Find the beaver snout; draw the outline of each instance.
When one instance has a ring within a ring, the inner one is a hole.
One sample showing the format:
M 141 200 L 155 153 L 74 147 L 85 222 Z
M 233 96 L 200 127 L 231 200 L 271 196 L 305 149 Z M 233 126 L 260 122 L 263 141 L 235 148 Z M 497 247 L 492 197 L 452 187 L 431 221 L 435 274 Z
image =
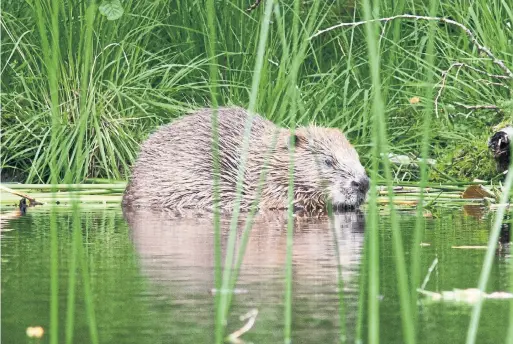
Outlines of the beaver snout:
M 351 209 L 357 207 L 365 202 L 370 185 L 370 178 L 364 173 L 356 173 L 351 178 L 346 177 L 340 184 L 337 184 L 336 188 L 331 189 L 331 201 L 337 209 Z
M 362 177 L 354 180 L 350 184 L 360 192 L 364 194 L 368 193 L 370 182 L 369 178 L 366 175 Z

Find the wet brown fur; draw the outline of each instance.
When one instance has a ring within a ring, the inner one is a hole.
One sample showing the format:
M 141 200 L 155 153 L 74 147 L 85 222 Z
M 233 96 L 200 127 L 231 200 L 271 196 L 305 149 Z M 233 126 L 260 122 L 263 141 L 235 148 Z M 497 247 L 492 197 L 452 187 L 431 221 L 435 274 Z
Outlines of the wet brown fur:
M 213 185 L 214 177 L 211 118 L 212 109 L 201 109 L 160 128 L 143 143 L 138 159 L 134 166 L 131 179 L 123 197 L 123 206 L 162 208 L 194 208 L 213 209 L 214 201 Z M 258 208 L 275 209 L 287 208 L 288 198 L 290 155 L 289 147 L 291 140 L 290 130 L 279 127 L 267 120 L 257 115 L 253 118 L 242 190 L 241 209 L 249 209 L 257 197 L 259 179 L 268 156 L 267 177 L 262 189 Z M 324 208 L 325 204 L 325 193 L 319 177 L 318 160 L 328 156 L 336 148 L 338 156 L 343 156 L 347 161 L 334 160 L 340 167 L 341 175 L 346 172 L 351 175 L 351 166 L 356 164 L 361 167 L 357 153 L 339 130 L 310 126 L 297 129 L 294 157 L 295 161 L 294 186 L 294 205 L 306 209 Z M 241 153 L 244 129 L 248 114 L 246 110 L 238 107 L 226 107 L 218 109 L 220 160 L 220 208 L 230 210 L 234 208 L 236 196 L 236 185 L 238 169 L 241 164 Z M 270 148 L 274 138 L 276 144 L 274 149 Z

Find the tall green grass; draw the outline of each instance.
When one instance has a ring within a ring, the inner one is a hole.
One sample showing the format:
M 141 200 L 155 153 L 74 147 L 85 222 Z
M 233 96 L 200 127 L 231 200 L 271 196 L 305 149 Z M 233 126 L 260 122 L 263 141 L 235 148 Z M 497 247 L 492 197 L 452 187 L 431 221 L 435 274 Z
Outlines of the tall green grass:
M 76 7 L 67 2 L 59 3 L 58 10 L 48 1 L 4 2 L 2 14 L 2 149 L 2 170 L 4 175 L 14 175 L 26 182 L 47 182 L 51 180 L 50 166 L 54 166 L 57 179 L 63 181 L 70 166 L 75 166 L 79 174 L 69 176 L 77 183 L 87 177 L 125 178 L 136 156 L 139 142 L 160 124 L 168 122 L 188 109 L 212 105 L 213 99 L 209 96 L 211 67 L 215 66 L 218 81 L 217 98 L 219 104 L 248 105 L 263 5 L 250 13 L 245 13 L 246 3 L 241 0 L 215 4 L 216 17 L 209 26 L 216 29 L 216 56 L 209 54 L 208 11 L 200 3 L 183 1 L 146 3 L 131 1 L 124 3 L 125 12 L 121 19 L 110 21 L 98 12 L 97 3 L 85 2 Z M 379 37 L 380 88 L 384 96 L 388 143 L 394 153 L 421 155 L 423 110 L 432 108 L 432 99 L 426 99 L 425 73 L 434 73 L 434 82 L 439 82 L 442 71 L 455 61 L 461 61 L 493 74 L 501 72 L 485 57 L 480 55 L 462 30 L 442 23 L 435 24 L 433 60 L 425 59 L 429 25 L 425 22 L 403 20 L 380 25 L 385 35 Z M 358 147 L 365 162 L 370 156 L 371 123 L 368 108 L 372 87 L 363 27 L 352 29 L 337 29 L 314 38 L 307 44 L 298 73 L 298 124 L 314 121 L 319 124 L 341 127 Z M 440 116 L 432 121 L 431 157 L 443 157 L 457 145 L 483 139 L 508 111 L 509 90 L 507 85 L 493 85 L 497 81 L 468 69 L 449 73 L 442 96 Z M 362 19 L 362 8 L 342 1 L 322 3 L 322 10 L 314 15 L 311 10 L 315 2 L 301 4 L 297 17 L 291 4 L 280 3 L 281 21 L 272 19 L 269 41 L 264 56 L 255 109 L 281 124 L 288 124 L 283 100 L 288 97 L 288 74 L 296 55 L 283 41 L 293 42 L 296 33 L 290 27 L 296 17 L 302 28 L 309 19 L 323 28 L 335 23 Z M 506 24 L 513 21 L 511 5 L 501 0 L 472 2 L 464 1 L 441 4 L 435 15 L 453 18 L 472 29 L 480 41 L 511 67 L 513 34 Z M 429 14 L 428 1 L 400 2 L 396 8 L 390 0 L 381 2 L 383 16 L 401 13 Z M 505 113 L 467 110 L 457 104 L 477 105 L 489 103 L 501 106 Z M 410 104 L 408 100 L 416 95 L 422 97 L 419 104 Z
M 273 3 L 271 0 L 266 3 L 266 10 L 264 19 L 260 31 L 260 35 L 258 43 L 257 58 L 255 62 L 254 73 L 250 97 L 249 110 L 249 116 L 245 124 L 244 131 L 244 139 L 242 145 L 241 162 L 238 170 L 236 184 L 236 197 L 234 205 L 234 210 L 230 224 L 230 230 L 229 237 L 227 241 L 227 251 L 225 255 L 224 268 L 223 270 L 221 288 L 219 289 L 220 295 L 220 299 L 218 303 L 216 325 L 216 333 L 223 333 L 222 329 L 226 326 L 226 321 L 230 305 L 229 290 L 234 262 L 235 262 L 234 255 L 236 244 L 237 229 L 238 225 L 243 181 L 247 157 L 252 120 L 255 114 L 255 105 L 257 100 L 258 88 L 260 83 L 261 71 L 268 37 L 269 25 L 269 21 L 272 13 Z M 216 338 L 223 338 L 223 336 L 216 336 Z
M 427 161 L 430 151 L 431 126 L 433 107 L 430 101 L 425 108 L 423 114 L 422 137 L 420 173 L 420 185 L 421 191 L 419 197 L 419 204 L 417 208 L 417 215 L 414 239 L 412 245 L 412 257 L 410 271 L 410 300 L 412 304 L 412 316 L 416 321 L 417 315 L 417 303 L 418 295 L 417 290 L 420 286 L 421 276 L 421 253 L 420 246 L 422 241 L 425 223 L 424 218 L 424 192 L 428 179 L 428 170 Z M 435 22 L 431 22 L 428 33 L 428 40 L 426 46 L 426 65 L 432 65 L 434 58 L 434 46 Z M 431 68 L 426 68 L 426 85 L 434 85 L 434 72 Z M 430 1 L 430 16 L 436 16 L 438 4 L 436 1 Z M 427 87 L 424 91 L 424 99 L 433 99 L 433 88 Z
M 278 123 L 292 128 L 309 122 L 341 128 L 356 145 L 372 177 L 367 223 L 365 287 L 368 317 L 358 316 L 361 322 L 366 321 L 368 342 L 377 343 L 380 337 L 379 288 L 379 222 L 376 187 L 378 181 L 384 181 L 392 198 L 392 186 L 396 176 L 386 155 L 392 153 L 441 158 L 459 144 L 486 137 L 493 125 L 509 116 L 512 85 L 490 75 L 502 73 L 486 56 L 480 54 L 462 29 L 442 23 L 404 20 L 337 29 L 314 36 L 317 31 L 342 21 L 349 22 L 405 13 L 449 17 L 465 25 L 509 67 L 513 68 L 513 30 L 507 28 L 513 21 L 512 7 L 506 0 L 461 1 L 439 4 L 434 1 L 391 1 L 357 4 L 339 1 L 264 1 L 252 14 L 244 11 L 248 4 L 240 0 L 202 3 L 189 1 L 123 2 L 125 13 L 120 20 L 110 21 L 100 14 L 95 0 L 79 3 L 34 0 L 25 3 L 7 2 L 2 9 L 2 94 L 2 173 L 18 174 L 27 182 L 78 183 L 92 177 L 125 179 L 137 153 L 138 143 L 160 124 L 168 122 L 194 107 L 230 104 L 246 105 L 252 115 L 259 111 Z M 237 257 L 235 251 L 240 212 L 236 207 L 231 224 L 226 254 L 222 262 L 219 217 L 215 217 L 216 344 L 224 341 L 232 297 L 255 209 L 247 216 Z M 418 208 L 412 259 L 408 271 L 396 211 L 390 201 L 391 223 L 404 342 L 416 342 L 416 302 L 421 270 L 419 245 L 423 233 L 422 206 Z M 74 270 L 81 268 L 92 342 L 98 342 L 92 293 L 87 282 L 90 278 L 79 228 L 75 220 L 74 230 L 73 261 L 69 281 L 66 341 L 73 342 Z M 292 341 L 292 275 L 293 215 L 289 208 L 288 217 L 284 296 L 284 343 Z M 51 219 L 52 269 L 50 342 L 58 342 L 58 248 L 55 217 Z M 433 99 L 439 89 L 442 72 L 455 62 L 463 62 L 486 73 L 465 68 L 449 73 L 443 90 L 438 116 L 434 114 Z M 478 302 L 473 311 L 467 342 L 475 342 L 481 306 Z M 490 245 L 479 286 L 483 290 L 489 274 L 494 246 Z M 502 112 L 469 111 L 464 105 L 491 104 L 499 106 Z M 422 163 L 418 175 L 422 187 L 430 178 L 426 164 Z M 490 240 L 495 243 L 503 211 L 501 207 Z M 294 179 L 291 172 L 288 195 L 292 197 Z M 239 195 L 244 167 L 242 162 L 238 178 Z M 364 313 L 364 298 L 360 299 L 359 315 Z M 512 180 L 509 175 L 505 186 L 509 190 Z M 247 134 L 243 146 L 246 151 L 249 144 Z M 340 316 L 344 316 L 341 291 Z M 420 97 L 420 103 L 412 104 L 413 97 Z M 213 151 L 216 156 L 218 141 L 214 141 Z

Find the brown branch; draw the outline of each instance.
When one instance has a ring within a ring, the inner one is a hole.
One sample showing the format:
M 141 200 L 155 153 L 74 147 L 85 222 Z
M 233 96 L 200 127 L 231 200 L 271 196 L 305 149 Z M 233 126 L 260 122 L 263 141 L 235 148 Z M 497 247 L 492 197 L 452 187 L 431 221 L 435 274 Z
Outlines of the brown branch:
M 28 199 L 30 203 L 30 206 L 41 205 L 44 203 L 39 202 L 34 198 L 26 194 L 15 191 L 3 185 L 0 185 L 0 190 L 13 194 L 20 197 Z
M 506 78 L 513 79 L 513 72 L 507 67 L 503 61 L 495 57 L 489 48 L 479 43 L 475 35 L 464 25 L 456 21 L 449 19 L 440 17 L 420 16 L 408 14 L 403 14 L 385 18 L 379 18 L 366 21 L 362 21 L 346 23 L 340 23 L 317 32 L 308 39 L 311 39 L 325 33 L 341 27 L 354 27 L 373 22 L 388 22 L 397 19 L 411 19 L 416 20 L 437 21 L 456 26 L 463 30 L 469 38 L 473 45 L 475 45 L 478 51 L 485 53 L 491 59 L 493 63 L 500 67 L 504 73 Z

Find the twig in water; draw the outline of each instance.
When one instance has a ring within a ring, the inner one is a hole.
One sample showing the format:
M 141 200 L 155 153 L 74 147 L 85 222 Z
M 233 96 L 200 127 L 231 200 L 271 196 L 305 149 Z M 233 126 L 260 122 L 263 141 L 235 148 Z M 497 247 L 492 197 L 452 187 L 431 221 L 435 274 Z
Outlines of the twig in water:
M 416 20 L 437 21 L 456 26 L 463 30 L 469 38 L 472 44 L 475 45 L 479 52 L 482 52 L 487 55 L 491 59 L 493 63 L 500 67 L 504 73 L 504 78 L 513 79 L 513 72 L 506 66 L 504 62 L 496 57 L 489 48 L 479 43 L 476 37 L 469 28 L 462 24 L 451 19 L 440 17 L 420 16 L 408 14 L 403 14 L 390 17 L 373 19 L 367 21 L 363 21 L 344 23 L 340 23 L 317 32 L 308 39 L 311 39 L 325 33 L 341 27 L 354 27 L 373 22 L 388 22 L 397 19 L 411 19 Z
M 238 318 L 242 321 L 246 320 L 248 319 L 247 323 L 238 330 L 234 332 L 227 337 L 227 340 L 232 343 L 243 343 L 243 342 L 239 337 L 250 330 L 253 326 L 256 320 L 256 318 L 258 314 L 258 310 L 256 309 L 252 309 L 247 313 L 243 315 Z
M 477 288 L 469 288 L 467 289 L 455 289 L 451 291 L 443 291 L 439 293 L 418 289 L 418 292 L 429 297 L 433 301 L 458 302 L 470 304 L 474 304 L 484 299 L 513 299 L 513 294 L 506 292 L 499 291 L 488 294 L 484 292 Z
M 486 249 L 489 247 L 484 245 L 472 246 L 468 245 L 464 245 L 462 246 L 451 246 L 451 248 L 460 249 Z
M 432 263 L 428 270 L 428 272 L 420 288 L 420 290 L 424 290 L 426 285 L 427 285 L 428 281 L 429 281 L 430 275 L 436 266 L 438 262 L 438 258 L 435 258 Z

